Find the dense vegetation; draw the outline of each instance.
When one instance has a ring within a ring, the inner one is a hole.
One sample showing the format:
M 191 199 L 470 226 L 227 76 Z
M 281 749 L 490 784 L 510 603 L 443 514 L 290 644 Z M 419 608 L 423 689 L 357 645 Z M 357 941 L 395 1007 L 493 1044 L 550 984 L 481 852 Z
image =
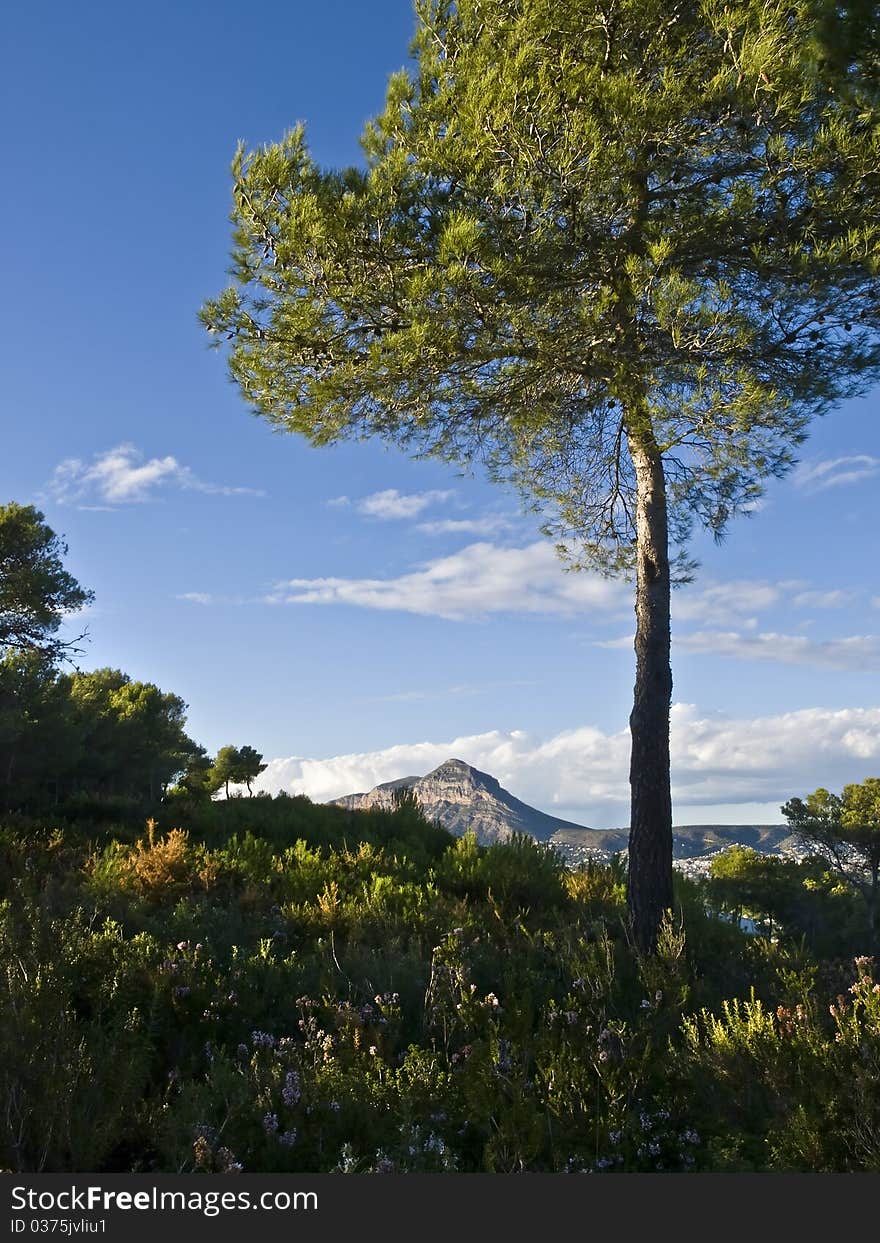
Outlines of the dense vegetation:
M 353 812 L 298 797 L 234 796 L 265 767 L 253 747 L 222 747 L 213 761 L 187 734 L 183 700 L 115 670 L 62 672 L 61 615 L 89 598 L 60 566 L 61 543 L 36 511 L 0 508 L 4 583 L 0 609 L 0 1168 L 19 1171 L 587 1171 L 880 1170 L 880 992 L 872 960 L 880 850 L 880 780 L 790 801 L 785 812 L 817 855 L 800 863 L 734 850 L 720 857 L 704 885 L 679 878 L 674 908 L 649 955 L 633 947 L 623 863 L 569 871 L 552 852 L 523 837 L 484 849 L 425 820 L 410 796 L 402 795 L 394 812 Z M 740 930 L 742 913 L 758 920 L 759 936 Z
M 427 823 L 406 800 L 393 812 L 356 813 L 292 797 L 167 802 L 145 829 L 69 816 L 61 828 L 9 816 L 0 833 L 0 952 L 7 995 L 0 1011 L 0 1166 L 14 1170 L 165 1171 L 586 1171 L 875 1170 L 880 1168 L 880 987 L 864 954 L 864 899 L 819 864 L 772 864 L 770 877 L 743 851 L 704 886 L 679 880 L 675 924 L 665 926 L 656 955 L 638 956 L 625 937 L 625 870 L 617 864 L 570 872 L 547 850 L 523 838 L 485 849 Z M 718 912 L 743 909 L 773 921 L 772 935 L 747 935 Z
M 0 809 L 34 813 L 51 808 L 55 815 L 131 813 L 138 807 L 146 813 L 172 789 L 189 801 L 209 799 L 219 788 L 250 783 L 267 766 L 253 747 L 223 746 L 213 759 L 185 733 L 186 705 L 180 696 L 111 668 L 90 671 L 62 671 L 41 651 L 0 651 Z

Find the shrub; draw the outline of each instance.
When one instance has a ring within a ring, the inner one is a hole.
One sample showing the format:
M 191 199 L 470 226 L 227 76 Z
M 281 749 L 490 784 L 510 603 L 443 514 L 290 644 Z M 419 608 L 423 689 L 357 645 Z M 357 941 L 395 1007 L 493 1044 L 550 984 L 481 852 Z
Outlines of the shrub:
M 0 1016 L 0 1164 L 19 1171 L 99 1170 L 119 1148 L 140 1144 L 138 1106 L 147 1084 L 151 1054 L 149 1036 L 151 945 L 124 939 L 118 926 L 108 924 L 93 930 L 81 911 L 59 922 L 38 914 L 17 912 L 7 903 L 0 906 L 0 956 L 4 997 Z

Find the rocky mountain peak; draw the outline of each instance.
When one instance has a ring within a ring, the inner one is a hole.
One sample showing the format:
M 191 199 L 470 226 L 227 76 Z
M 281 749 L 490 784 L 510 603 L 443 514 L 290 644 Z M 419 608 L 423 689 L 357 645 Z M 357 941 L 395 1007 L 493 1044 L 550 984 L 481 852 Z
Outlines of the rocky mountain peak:
M 421 783 L 448 784 L 473 790 L 486 789 L 496 793 L 502 789 L 497 779 L 473 767 L 462 760 L 453 758 L 445 761 L 425 776 L 417 779 Z
M 554 817 L 525 804 L 500 785 L 498 780 L 457 758 L 449 758 L 423 777 L 409 776 L 382 783 L 367 793 L 351 794 L 331 801 L 350 810 L 393 809 L 397 791 L 411 789 L 427 818 L 438 822 L 458 836 L 472 831 L 482 845 L 509 839 L 516 832 L 551 844 L 573 864 L 597 857 L 607 858 L 627 848 L 628 829 L 596 830 Z M 702 826 L 677 827 L 674 836 L 674 856 L 678 861 L 705 858 L 734 843 L 747 845 L 765 854 L 790 849 L 791 840 L 788 826 Z
M 545 814 L 517 799 L 500 785 L 497 779 L 457 758 L 450 758 L 423 777 L 406 778 L 380 785 L 367 793 L 349 795 L 333 800 L 335 804 L 355 810 L 374 808 L 390 809 L 393 805 L 395 790 L 409 788 L 417 799 L 425 815 L 458 835 L 472 831 L 483 845 L 505 840 L 515 833 L 523 833 L 547 842 L 559 829 L 579 829 L 583 827 Z

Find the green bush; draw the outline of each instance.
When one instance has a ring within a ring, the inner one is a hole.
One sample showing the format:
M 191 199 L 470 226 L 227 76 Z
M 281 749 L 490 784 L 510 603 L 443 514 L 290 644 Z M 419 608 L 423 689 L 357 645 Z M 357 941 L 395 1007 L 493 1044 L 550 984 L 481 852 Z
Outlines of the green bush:
M 6 1169 L 59 1171 L 110 1168 L 119 1149 L 137 1150 L 143 1143 L 139 1115 L 141 1100 L 148 1086 L 152 1052 L 150 1038 L 156 950 L 146 939 L 125 939 L 118 926 L 108 923 L 95 928 L 80 911 L 60 922 L 31 911 L 15 911 L 9 902 L 0 905 L 0 959 L 3 963 L 4 995 L 0 1018 L 0 1162 Z
M 750 936 L 718 917 L 703 886 L 677 878 L 675 911 L 650 958 L 635 953 L 626 934 L 624 869 L 617 863 L 567 871 L 552 852 L 525 838 L 481 848 L 473 838 L 434 834 L 410 805 L 376 817 L 311 806 L 307 800 L 231 799 L 205 836 L 192 821 L 95 835 L 91 826 L 41 828 L 20 820 L 0 828 L 0 981 L 0 1164 L 15 1170 L 515 1171 L 880 1170 L 880 990 L 871 961 L 817 953 L 841 945 L 833 929 L 806 936 Z M 819 885 L 823 912 L 838 900 L 814 869 L 795 877 Z

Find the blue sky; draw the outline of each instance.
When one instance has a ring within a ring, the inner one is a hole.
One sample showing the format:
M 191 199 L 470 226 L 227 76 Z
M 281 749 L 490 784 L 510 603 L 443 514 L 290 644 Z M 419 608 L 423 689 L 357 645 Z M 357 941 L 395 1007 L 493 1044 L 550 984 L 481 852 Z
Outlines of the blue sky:
M 195 318 L 201 302 L 224 286 L 229 245 L 230 161 L 239 137 L 252 145 L 276 139 L 295 121 L 305 121 L 314 155 L 326 166 L 356 162 L 362 123 L 381 108 L 387 75 L 405 63 L 412 24 L 409 1 L 232 4 L 64 5 L 14 6 L 4 21 L 5 194 L 1 202 L 5 295 L 0 310 L 4 350 L 2 498 L 40 505 L 50 525 L 69 540 L 69 568 L 96 594 L 84 667 L 112 665 L 185 697 L 191 734 L 212 751 L 229 742 L 254 745 L 271 761 L 265 784 L 328 799 L 406 773 L 424 773 L 451 754 L 469 760 L 539 807 L 596 827 L 624 824 L 627 816 L 627 723 L 633 679 L 631 589 L 585 575 L 564 575 L 514 494 L 375 444 L 315 450 L 251 417 Z M 816 423 L 794 475 L 771 485 L 761 511 L 734 526 L 722 547 L 698 539 L 701 574 L 674 602 L 674 791 L 677 823 L 776 821 L 784 798 L 880 773 L 880 580 L 876 544 L 880 513 L 880 393 L 874 392 Z

